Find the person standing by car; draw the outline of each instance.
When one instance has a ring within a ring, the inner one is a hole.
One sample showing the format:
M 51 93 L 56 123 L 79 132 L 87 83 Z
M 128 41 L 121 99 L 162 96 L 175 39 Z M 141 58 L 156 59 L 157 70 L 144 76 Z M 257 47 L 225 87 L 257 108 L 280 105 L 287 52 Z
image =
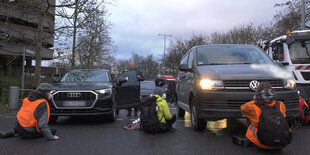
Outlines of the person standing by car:
M 276 96 L 273 92 L 272 88 L 270 84 L 266 82 L 261 82 L 263 83 L 259 84 L 256 90 L 256 93 L 253 100 L 241 106 L 241 112 L 250 122 L 246 135 L 246 139 L 244 139 L 234 136 L 232 138 L 233 143 L 237 145 L 244 146 L 249 146 L 253 143 L 260 148 L 267 149 L 279 149 L 283 148 L 291 142 L 292 137 L 288 122 L 285 118 L 286 116 L 286 108 L 283 102 L 279 101 L 276 101 Z
M 23 100 L 22 106 L 21 108 L 17 114 L 17 126 L 11 131 L 4 133 L 5 132 L 0 132 L 0 137 L 5 138 L 12 137 L 18 134 L 18 135 L 22 137 L 22 138 L 29 139 L 40 137 L 45 137 L 49 140 L 57 140 L 60 138 L 59 137 L 55 135 L 56 131 L 57 130 L 52 129 L 48 126 L 50 115 L 50 110 L 49 105 L 47 100 L 51 97 L 50 91 L 52 90 L 52 85 L 47 83 L 41 83 L 36 90 Z
M 137 75 L 137 79 L 140 81 L 144 81 L 144 76 L 142 71 L 136 68 L 136 66 L 135 62 L 130 62 L 129 65 L 129 70 L 135 70 Z M 136 106 L 134 109 L 134 116 L 137 117 L 138 110 Z M 131 115 L 131 113 L 132 109 L 128 109 L 128 113 L 127 116 L 130 117 Z

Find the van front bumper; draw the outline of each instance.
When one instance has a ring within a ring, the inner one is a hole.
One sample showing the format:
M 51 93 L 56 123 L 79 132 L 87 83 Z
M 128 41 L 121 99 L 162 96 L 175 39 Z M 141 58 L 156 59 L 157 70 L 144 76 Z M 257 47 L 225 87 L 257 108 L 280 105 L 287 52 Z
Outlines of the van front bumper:
M 240 90 L 236 91 L 228 90 L 219 90 L 215 91 L 203 91 L 199 92 L 198 97 L 198 107 L 197 109 L 198 117 L 203 118 L 207 120 L 217 120 L 225 118 L 241 118 L 243 117 L 241 113 L 240 106 L 252 100 L 255 93 L 254 91 L 246 90 Z M 294 118 L 298 117 L 299 111 L 298 105 L 299 103 L 297 90 L 292 90 L 282 89 L 278 91 L 276 89 L 275 92 L 278 101 L 283 101 L 286 106 L 286 112 L 288 118 Z

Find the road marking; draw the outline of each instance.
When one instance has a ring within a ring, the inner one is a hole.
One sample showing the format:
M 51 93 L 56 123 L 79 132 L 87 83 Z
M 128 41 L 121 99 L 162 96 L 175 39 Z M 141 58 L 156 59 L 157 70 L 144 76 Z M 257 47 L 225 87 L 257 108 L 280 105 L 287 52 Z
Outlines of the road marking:
M 124 119 L 120 118 L 115 119 L 118 121 L 122 121 Z

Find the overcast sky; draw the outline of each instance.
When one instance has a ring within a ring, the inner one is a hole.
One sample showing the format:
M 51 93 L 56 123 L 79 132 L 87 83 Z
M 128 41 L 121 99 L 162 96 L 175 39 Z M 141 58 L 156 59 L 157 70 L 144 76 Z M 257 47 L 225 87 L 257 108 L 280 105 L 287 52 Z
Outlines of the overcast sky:
M 276 11 L 273 4 L 283 2 L 283 0 L 115 0 L 115 2 L 107 8 L 110 14 L 109 19 L 114 25 L 111 32 L 114 43 L 117 47 L 117 58 L 126 58 L 130 57 L 132 52 L 135 52 L 144 55 L 152 53 L 156 56 L 159 56 L 163 54 L 163 38 L 156 35 L 159 33 L 163 33 L 170 34 L 177 38 L 182 37 L 189 37 L 193 33 L 203 33 L 208 34 L 217 31 L 224 31 L 236 25 L 240 25 L 250 23 L 259 24 L 271 21 Z

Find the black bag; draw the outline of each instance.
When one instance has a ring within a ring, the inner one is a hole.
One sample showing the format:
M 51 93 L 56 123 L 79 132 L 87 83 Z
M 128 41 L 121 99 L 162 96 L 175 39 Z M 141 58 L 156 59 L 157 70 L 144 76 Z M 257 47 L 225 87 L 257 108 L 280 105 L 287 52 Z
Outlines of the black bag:
M 157 97 L 153 96 L 154 97 L 145 97 L 141 102 L 140 108 L 141 112 L 140 118 L 141 126 L 143 130 L 152 133 L 159 132 L 161 128 L 160 125 L 160 120 L 158 119 L 157 112 L 159 108 L 156 103 Z
M 280 110 L 280 103 L 276 102 L 275 106 L 266 106 L 261 104 L 255 103 L 261 110 L 261 114 L 259 118 L 259 122 L 258 129 L 257 133 L 258 139 L 262 144 L 273 147 L 284 147 L 289 144 L 291 143 L 292 136 L 291 132 L 289 128 L 289 125 L 287 121 Z

